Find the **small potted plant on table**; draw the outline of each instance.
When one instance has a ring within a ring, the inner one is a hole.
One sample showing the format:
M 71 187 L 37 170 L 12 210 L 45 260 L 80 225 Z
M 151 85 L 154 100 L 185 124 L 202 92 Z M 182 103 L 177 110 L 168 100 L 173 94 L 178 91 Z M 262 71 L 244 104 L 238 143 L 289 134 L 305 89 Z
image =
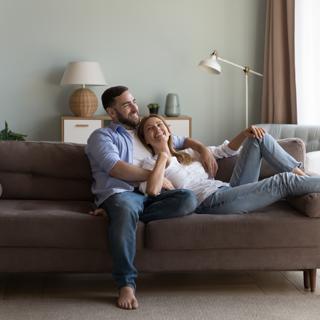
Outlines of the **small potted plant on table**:
M 151 103 L 147 106 L 149 110 L 150 115 L 151 114 L 158 114 L 159 108 L 159 104 L 155 103 Z

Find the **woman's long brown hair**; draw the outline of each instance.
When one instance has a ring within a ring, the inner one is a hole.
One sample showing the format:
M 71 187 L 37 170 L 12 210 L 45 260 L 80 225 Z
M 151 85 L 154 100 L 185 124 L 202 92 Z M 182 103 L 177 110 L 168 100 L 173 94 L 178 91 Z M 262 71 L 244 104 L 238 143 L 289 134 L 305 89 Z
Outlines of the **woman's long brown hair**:
M 150 150 L 154 156 L 154 151 L 150 145 L 146 143 L 145 137 L 144 134 L 144 129 L 146 121 L 151 118 L 157 118 L 161 120 L 168 130 L 170 133 L 170 131 L 169 127 L 164 118 L 159 115 L 155 114 L 151 114 L 151 115 L 144 117 L 140 122 L 137 132 L 139 138 L 146 148 Z M 171 155 L 176 157 L 179 162 L 184 165 L 186 165 L 190 164 L 193 160 L 191 156 L 187 153 L 182 151 L 179 151 L 175 150 L 173 146 L 172 135 L 170 135 L 168 141 L 168 145 Z

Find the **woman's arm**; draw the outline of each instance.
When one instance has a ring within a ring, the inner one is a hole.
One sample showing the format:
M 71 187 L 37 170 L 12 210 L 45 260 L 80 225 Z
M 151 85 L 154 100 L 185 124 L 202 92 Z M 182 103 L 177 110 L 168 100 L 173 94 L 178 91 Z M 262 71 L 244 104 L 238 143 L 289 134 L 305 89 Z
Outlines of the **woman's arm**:
M 168 154 L 164 152 L 159 153 L 159 154 L 154 167 L 150 174 L 147 180 L 147 182 L 146 193 L 150 196 L 155 196 L 159 194 L 163 185 L 164 177 L 165 170 L 167 162 L 169 158 Z
M 233 150 L 238 150 L 246 138 L 248 138 L 248 137 L 261 139 L 265 134 L 265 130 L 263 128 L 259 128 L 254 126 L 251 126 L 243 131 L 234 138 L 229 142 L 228 147 Z
M 242 144 L 245 139 L 246 139 L 246 134 L 245 136 L 244 131 L 243 131 L 240 133 L 229 142 L 228 147 L 233 150 L 238 150 Z

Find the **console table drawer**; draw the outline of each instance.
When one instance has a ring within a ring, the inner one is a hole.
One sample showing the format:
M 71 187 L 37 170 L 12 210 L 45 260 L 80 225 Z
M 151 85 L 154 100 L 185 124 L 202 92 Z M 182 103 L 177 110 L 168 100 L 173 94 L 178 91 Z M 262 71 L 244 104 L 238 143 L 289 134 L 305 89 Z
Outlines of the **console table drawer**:
M 69 142 L 82 144 L 86 144 L 88 138 L 93 131 L 97 129 L 102 127 L 102 121 L 100 120 L 95 120 L 91 119 L 89 120 L 81 119 L 77 120 L 73 120 L 69 119 L 71 120 L 64 120 L 63 123 L 63 135 L 62 140 L 65 142 Z

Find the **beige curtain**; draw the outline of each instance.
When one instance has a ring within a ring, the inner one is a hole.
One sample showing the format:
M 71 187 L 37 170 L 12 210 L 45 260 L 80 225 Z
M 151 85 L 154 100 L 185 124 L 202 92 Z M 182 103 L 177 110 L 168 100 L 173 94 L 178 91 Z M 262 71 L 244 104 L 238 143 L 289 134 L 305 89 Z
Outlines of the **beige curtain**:
M 296 91 L 295 76 L 294 34 L 294 0 L 266 0 L 266 25 L 265 40 L 264 63 L 264 74 L 262 98 L 262 122 L 269 123 L 297 123 Z

